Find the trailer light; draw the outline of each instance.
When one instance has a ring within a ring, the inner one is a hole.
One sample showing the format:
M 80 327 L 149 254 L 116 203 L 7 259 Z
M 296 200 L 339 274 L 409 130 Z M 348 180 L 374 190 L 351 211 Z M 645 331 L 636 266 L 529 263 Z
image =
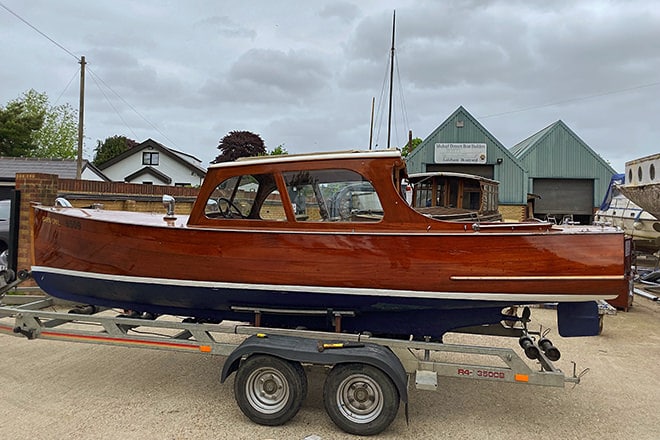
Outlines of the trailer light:
M 208 345 L 200 345 L 199 348 L 200 351 L 206 353 L 211 353 L 212 349 L 212 347 Z
M 528 382 L 529 380 L 529 376 L 525 374 L 515 374 L 515 381 L 520 382 Z

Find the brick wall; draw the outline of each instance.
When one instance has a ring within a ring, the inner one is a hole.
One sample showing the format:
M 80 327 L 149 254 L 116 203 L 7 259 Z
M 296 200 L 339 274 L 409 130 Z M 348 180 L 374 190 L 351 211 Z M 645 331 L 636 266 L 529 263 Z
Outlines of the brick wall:
M 65 179 L 59 179 L 56 175 L 32 173 L 17 173 L 16 178 L 16 190 L 21 191 L 20 221 L 18 237 L 17 264 L 17 270 L 29 270 L 32 260 L 31 248 L 30 209 L 31 204 L 38 203 L 53 207 L 56 197 L 64 197 L 75 207 L 89 207 L 100 204 L 104 210 L 121 210 L 145 212 L 155 212 L 166 213 L 161 200 L 164 193 L 176 197 L 176 214 L 181 215 L 189 214 L 198 192 L 198 188 L 133 184 L 118 182 L 108 182 Z M 31 279 L 25 282 L 34 285 Z
M 58 180 L 56 175 L 33 173 L 20 173 L 16 175 L 16 189 L 21 191 L 21 205 L 19 209 L 19 223 L 17 257 L 17 270 L 30 269 L 32 258 L 30 242 L 31 242 L 31 232 L 29 227 L 30 219 L 30 207 L 32 202 L 38 201 L 44 204 L 53 205 L 57 196 Z
M 503 221 L 516 222 L 525 220 L 526 214 L 526 206 L 522 205 L 499 205 L 498 209 L 502 215 Z

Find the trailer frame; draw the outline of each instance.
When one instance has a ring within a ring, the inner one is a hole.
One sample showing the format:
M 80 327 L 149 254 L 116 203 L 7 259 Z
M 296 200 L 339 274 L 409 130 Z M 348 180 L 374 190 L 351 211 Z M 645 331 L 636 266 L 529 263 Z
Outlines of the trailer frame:
M 307 389 L 306 375 L 301 365 L 315 365 L 330 368 L 324 387 L 324 403 L 329 416 L 344 431 L 360 435 L 376 434 L 387 428 L 397 414 L 400 402 L 404 403 L 408 420 L 408 389 L 437 390 L 439 377 L 449 377 L 556 387 L 564 387 L 566 383 L 578 384 L 583 373 L 577 374 L 574 362 L 572 375 L 566 375 L 551 362 L 532 336 L 538 369 L 534 369 L 511 348 L 507 348 L 373 337 L 368 334 L 358 334 L 258 327 L 249 323 L 235 322 L 212 323 L 192 322 L 171 316 L 146 319 L 109 316 L 111 312 L 88 307 L 92 315 L 43 310 L 58 305 L 52 297 L 27 297 L 25 303 L 8 306 L 0 304 L 0 332 L 33 339 L 50 339 L 63 341 L 187 352 L 227 357 L 222 370 L 221 382 L 236 372 L 234 395 L 241 410 L 255 422 L 268 425 L 280 425 L 291 419 L 302 405 Z M 453 355 L 478 355 L 498 362 L 482 363 L 437 359 Z

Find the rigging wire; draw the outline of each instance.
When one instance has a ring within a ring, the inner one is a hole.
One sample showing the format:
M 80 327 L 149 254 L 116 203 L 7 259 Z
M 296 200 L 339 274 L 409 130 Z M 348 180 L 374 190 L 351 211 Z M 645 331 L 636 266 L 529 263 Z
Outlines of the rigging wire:
M 388 56 L 388 62 L 386 65 L 385 74 L 382 85 L 377 108 L 375 146 L 378 146 L 378 142 L 382 127 L 384 125 L 385 111 L 384 106 L 386 89 L 389 83 L 389 70 L 390 62 L 394 62 L 396 77 L 398 92 L 394 97 L 392 106 L 393 112 L 392 124 L 394 132 L 393 140 L 400 146 L 397 148 L 403 148 L 407 143 L 407 133 L 410 126 L 403 90 L 399 67 L 398 58 L 396 57 L 391 61 L 392 56 Z M 401 127 L 398 120 L 402 118 L 403 127 Z M 405 139 L 404 143 L 399 142 L 403 135 Z M 400 131 L 402 128 L 404 132 L 402 136 Z M 400 113 L 397 112 L 400 106 Z
M 384 98 L 387 84 L 388 84 L 388 71 L 390 55 L 388 53 L 388 61 L 385 67 L 385 71 L 382 83 L 381 90 L 378 100 L 378 104 L 376 114 L 376 135 L 374 140 L 375 142 L 374 148 L 378 147 L 381 130 L 383 123 L 384 113 L 383 104 L 385 100 Z
M 408 141 L 407 136 L 408 131 L 410 127 L 405 100 L 399 67 L 398 58 L 395 61 L 395 65 L 397 81 L 398 85 L 400 102 L 401 108 L 401 114 L 403 122 L 404 136 L 405 141 L 401 144 L 400 148 L 406 145 Z

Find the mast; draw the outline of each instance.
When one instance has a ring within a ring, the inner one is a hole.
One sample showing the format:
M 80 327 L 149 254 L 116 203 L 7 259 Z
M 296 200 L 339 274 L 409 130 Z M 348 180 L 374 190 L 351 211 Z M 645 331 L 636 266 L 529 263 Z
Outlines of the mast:
M 375 101 L 375 97 L 372 97 L 371 113 L 370 126 L 369 146 L 369 150 L 373 149 L 372 148 L 373 138 L 374 113 Z
M 393 12 L 392 41 L 391 47 L 390 66 L 390 73 L 389 96 L 388 126 L 387 144 L 387 148 L 390 149 L 391 129 L 392 111 L 393 89 L 394 58 L 395 56 L 395 9 Z
M 83 135 L 84 107 L 84 97 L 85 75 L 85 64 L 86 66 L 85 56 L 81 56 L 79 63 L 81 64 L 80 85 L 79 115 L 78 136 L 77 166 L 76 175 L 76 179 L 81 180 L 82 168 Z

